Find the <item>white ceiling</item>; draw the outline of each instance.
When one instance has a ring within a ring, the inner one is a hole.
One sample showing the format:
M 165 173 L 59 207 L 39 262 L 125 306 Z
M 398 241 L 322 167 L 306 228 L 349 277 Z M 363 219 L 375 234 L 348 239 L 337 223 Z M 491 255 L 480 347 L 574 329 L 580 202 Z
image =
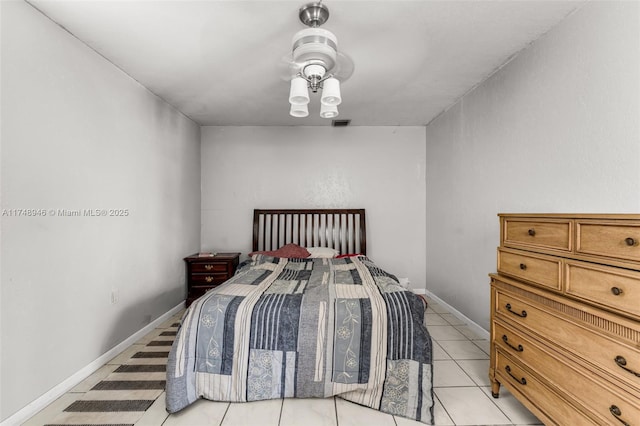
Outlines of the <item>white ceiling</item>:
M 150 90 L 202 125 L 328 125 L 331 121 L 319 118 L 319 95 L 312 95 L 308 118 L 289 117 L 288 83 L 281 78 L 280 59 L 290 53 L 292 34 L 305 27 L 298 19 L 298 9 L 307 1 L 190 1 L 186 0 L 90 1 L 29 0 L 30 3 Z M 339 49 L 349 55 L 355 63 L 355 73 L 343 85 L 339 119 L 352 119 L 352 125 L 425 125 L 521 50 L 557 24 L 582 3 L 575 1 L 365 1 L 325 0 L 331 14 L 323 28 L 331 30 L 338 38 Z

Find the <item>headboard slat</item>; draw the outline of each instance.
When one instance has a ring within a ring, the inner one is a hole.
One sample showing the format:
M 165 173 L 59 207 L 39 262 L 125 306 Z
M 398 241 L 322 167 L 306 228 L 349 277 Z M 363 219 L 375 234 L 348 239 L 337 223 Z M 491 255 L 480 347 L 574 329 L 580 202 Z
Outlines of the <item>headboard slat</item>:
M 343 254 L 350 253 L 359 253 L 366 254 L 366 230 L 365 209 L 255 209 L 253 227 L 253 251 L 275 250 L 286 244 L 295 243 L 304 247 L 318 246 L 334 248 Z

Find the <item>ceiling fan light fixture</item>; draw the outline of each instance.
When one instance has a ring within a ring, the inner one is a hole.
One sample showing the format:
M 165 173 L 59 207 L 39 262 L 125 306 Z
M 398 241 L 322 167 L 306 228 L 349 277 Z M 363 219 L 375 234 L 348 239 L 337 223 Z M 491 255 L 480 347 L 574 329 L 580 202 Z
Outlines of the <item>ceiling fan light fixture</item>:
M 325 118 L 333 118 L 338 116 L 337 106 L 342 102 L 340 90 L 340 81 L 349 78 L 353 72 L 353 62 L 348 56 L 338 50 L 337 38 L 332 32 L 318 27 L 326 22 L 329 16 L 329 9 L 320 0 L 303 5 L 299 11 L 299 20 L 308 27 L 295 33 L 292 39 L 292 54 L 286 59 L 288 79 L 291 83 L 289 101 L 291 105 L 290 114 L 295 117 L 304 117 L 308 116 L 309 91 L 316 93 L 322 89 L 320 99 L 321 106 L 320 117 Z
M 307 84 L 307 80 L 302 77 L 296 77 L 291 80 L 290 92 L 289 97 L 289 102 L 293 105 L 304 105 L 308 104 L 310 100 L 309 95 Z
M 337 58 L 337 39 L 335 35 L 327 30 L 319 28 L 307 28 L 296 33 L 293 38 L 292 58 L 294 62 L 303 64 L 310 63 L 321 63 L 328 72 L 335 67 Z
M 325 80 L 323 84 L 323 88 L 321 100 L 321 103 L 327 105 L 331 106 L 335 106 L 339 105 L 342 101 L 340 91 L 340 84 L 338 80 L 332 77 Z
M 309 114 L 307 104 L 291 104 L 290 115 L 294 117 L 300 118 L 307 117 Z
M 336 105 L 329 105 L 322 103 L 321 106 L 320 114 L 321 118 L 329 118 L 329 119 L 337 117 L 339 114 L 338 110 Z
M 324 66 L 317 64 L 311 64 L 304 67 L 302 73 L 307 79 L 314 78 L 321 79 L 326 75 L 326 70 Z

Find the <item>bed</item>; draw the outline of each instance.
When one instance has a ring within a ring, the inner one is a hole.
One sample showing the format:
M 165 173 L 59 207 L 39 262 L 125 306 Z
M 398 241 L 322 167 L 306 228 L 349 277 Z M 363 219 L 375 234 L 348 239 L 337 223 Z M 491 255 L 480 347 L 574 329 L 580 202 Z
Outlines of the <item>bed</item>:
M 254 210 L 253 231 L 253 252 L 228 281 L 195 301 L 184 314 L 177 336 L 169 355 L 167 370 L 166 406 L 169 413 L 179 411 L 201 398 L 217 401 L 239 402 L 283 398 L 321 398 L 334 396 L 387 413 L 417 420 L 429 424 L 433 423 L 432 360 L 432 341 L 423 323 L 425 305 L 422 299 L 402 287 L 395 276 L 379 267 L 367 257 L 365 209 Z

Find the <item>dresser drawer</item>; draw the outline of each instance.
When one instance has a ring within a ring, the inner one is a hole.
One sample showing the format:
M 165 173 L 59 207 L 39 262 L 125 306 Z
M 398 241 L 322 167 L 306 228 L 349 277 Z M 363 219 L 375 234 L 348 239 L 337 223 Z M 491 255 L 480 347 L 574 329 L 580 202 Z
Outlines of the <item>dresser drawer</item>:
M 577 252 L 583 254 L 604 256 L 635 261 L 640 261 L 640 223 L 631 224 L 620 221 L 616 222 L 603 222 L 577 221 Z
M 495 347 L 500 347 L 505 352 L 522 363 L 526 363 L 527 358 L 531 352 L 529 343 L 527 339 L 523 337 L 520 333 L 498 321 L 493 320 L 493 334 L 491 338 L 494 343 Z
M 496 363 L 495 370 L 498 377 L 502 383 L 506 383 L 515 395 L 521 394 L 536 407 L 540 407 L 544 414 L 553 419 L 561 419 L 563 425 L 594 425 L 598 424 L 581 412 L 576 410 L 570 405 L 557 393 L 552 390 L 533 374 L 524 369 L 515 361 L 501 351 L 497 351 L 495 359 Z
M 219 262 L 197 263 L 194 262 L 191 266 L 191 271 L 195 273 L 219 272 L 226 273 L 228 269 L 229 264 L 225 262 L 223 263 Z
M 636 392 L 640 392 L 640 377 L 635 374 L 640 374 L 640 347 L 633 347 L 606 335 L 589 328 L 573 319 L 561 316 L 556 312 L 533 301 L 498 291 L 495 297 L 496 303 L 496 312 L 494 317 L 512 324 L 514 328 L 521 329 L 526 332 L 533 333 L 562 347 L 568 352 L 573 353 L 585 362 L 608 372 L 611 376 L 611 380 L 618 380 L 622 386 L 628 386 Z M 620 327 L 599 316 L 592 321 L 614 330 Z M 639 334 L 637 330 L 626 330 L 630 334 L 634 334 L 636 339 Z M 558 306 L 558 309 L 569 311 L 574 308 Z M 578 316 L 587 314 L 580 312 L 574 312 Z M 549 301 L 551 305 L 558 302 Z
M 503 239 L 502 244 L 505 246 L 515 246 L 537 248 L 543 248 L 555 250 L 568 251 L 572 251 L 572 222 L 569 220 L 562 220 L 520 219 L 505 217 L 503 224 Z
M 495 337 L 495 342 L 501 349 L 537 375 L 547 383 L 552 384 L 563 394 L 579 403 L 585 411 L 589 411 L 595 416 L 601 418 L 602 422 L 610 422 L 614 420 L 613 413 L 616 409 L 609 410 L 612 406 L 617 407 L 620 412 L 619 417 L 624 420 L 640 419 L 640 407 L 633 404 L 633 396 L 599 379 L 590 372 L 572 362 L 570 358 L 566 358 L 553 353 L 546 344 L 532 340 L 507 327 L 503 327 L 498 323 L 494 323 Z
M 552 256 L 538 255 L 515 250 L 498 249 L 498 272 L 528 281 L 544 287 L 556 290 L 561 290 L 561 279 L 562 275 L 561 260 Z
M 576 261 L 566 261 L 565 266 L 565 289 L 567 293 L 577 297 L 594 303 L 600 306 L 606 306 L 618 313 L 625 313 L 635 317 L 636 319 L 640 318 L 640 272 Z

